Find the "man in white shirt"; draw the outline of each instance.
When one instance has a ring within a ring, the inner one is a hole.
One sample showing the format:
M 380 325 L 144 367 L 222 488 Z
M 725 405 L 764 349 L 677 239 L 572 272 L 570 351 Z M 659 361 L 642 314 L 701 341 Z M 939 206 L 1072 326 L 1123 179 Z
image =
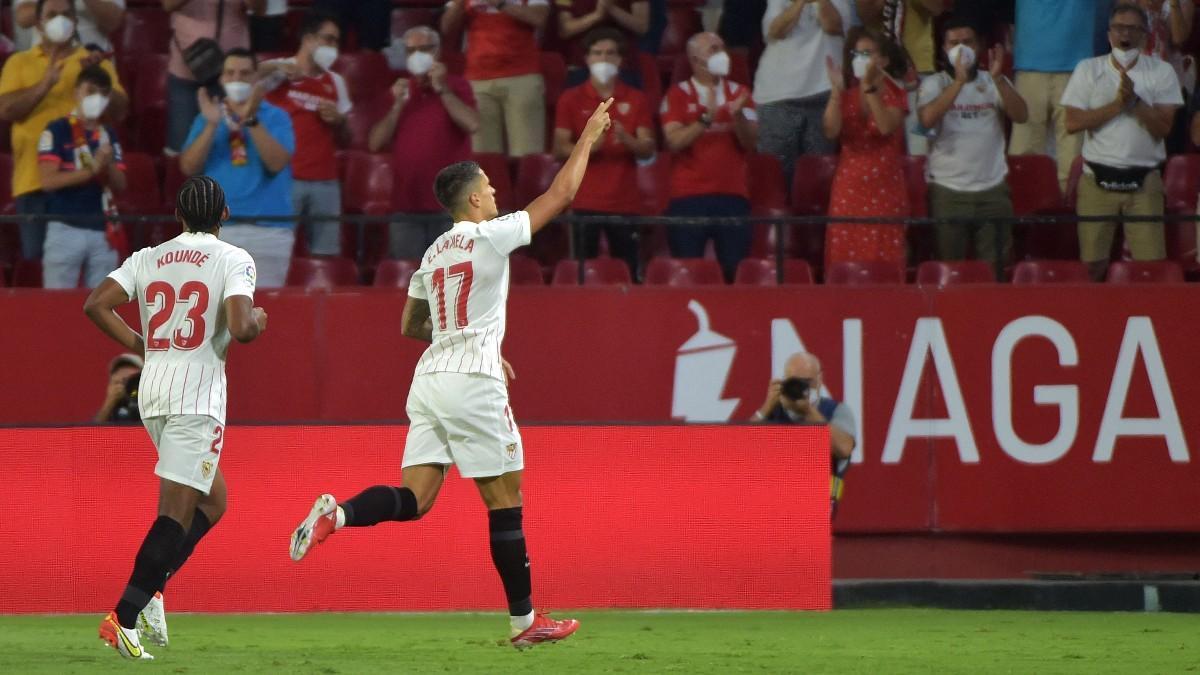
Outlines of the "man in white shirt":
M 768 0 L 762 24 L 766 47 L 759 62 L 753 89 L 759 120 L 758 151 L 776 156 L 783 166 L 789 190 L 796 156 L 806 154 L 834 154 L 836 146 L 823 135 L 822 117 L 830 92 L 830 86 L 825 67 L 827 56 L 840 61 L 845 30 L 850 26 L 852 11 L 851 0 Z
M 946 24 L 943 43 L 949 67 L 924 79 L 920 89 L 918 114 L 922 126 L 934 131 L 927 164 L 931 212 L 934 218 L 970 219 L 970 223 L 938 223 L 936 230 L 939 260 L 962 260 L 968 258 L 968 247 L 973 243 L 976 257 L 991 262 L 999 278 L 1011 248 L 1011 224 L 992 221 L 1013 217 L 1012 201 L 1006 181 L 1007 163 L 1005 158 L 1004 115 L 1016 123 L 1023 123 L 1028 115 L 1026 103 L 1002 72 L 1004 49 L 998 44 L 991 50 L 989 72 L 980 72 L 977 60 L 979 44 L 976 28 L 964 20 L 955 19 Z
M 177 197 L 176 214 L 185 232 L 166 243 L 134 253 L 93 291 L 85 303 L 85 314 L 106 334 L 134 354 L 146 353 L 137 396 L 141 418 L 159 454 L 154 473 L 161 478 L 158 515 L 137 552 L 131 576 L 119 603 L 101 622 L 98 634 L 125 658 L 148 660 L 153 658 L 141 645 L 141 638 L 164 647 L 168 640 L 161 592 L 168 578 L 183 565 L 197 544 L 226 511 L 226 485 L 218 465 L 223 447 L 226 404 L 225 360 L 231 339 L 245 344 L 257 338 L 266 327 L 266 312 L 253 305 L 256 271 L 249 253 L 217 238 L 222 222 L 230 216 L 218 182 L 207 176 L 195 176 L 186 180 Z M 138 301 L 144 333 L 138 335 L 114 310 L 132 299 Z
M 1170 132 L 1175 112 L 1183 103 L 1180 86 L 1174 68 L 1156 57 L 1140 53 L 1148 30 L 1146 15 L 1136 4 L 1120 3 L 1110 12 L 1109 33 L 1111 53 L 1079 62 L 1060 100 L 1066 111 L 1066 126 L 1070 133 L 1083 133 L 1084 174 L 1080 180 L 1076 207 L 1078 216 L 1161 216 L 1164 209 L 1160 165 L 1166 160 L 1165 138 Z M 1117 223 L 1110 222 L 1081 222 L 1078 227 L 1081 260 L 1087 264 L 1093 280 L 1104 280 Z M 1162 260 L 1166 254 L 1162 221 L 1125 222 L 1124 229 L 1126 241 L 1135 260 Z
M 499 218 L 494 189 L 478 164 L 469 161 L 452 164 L 441 171 L 435 181 L 435 193 L 456 224 L 429 247 L 409 286 L 409 297 L 402 313 L 402 332 L 409 337 L 431 343 L 418 363 L 406 406 L 410 424 L 405 444 L 401 486 L 376 485 L 339 504 L 330 493 L 319 496 L 307 517 L 292 533 L 290 555 L 296 561 L 342 526 L 371 526 L 382 522 L 417 520 L 431 509 L 451 463 L 457 465 L 460 476 L 473 479 L 488 510 L 491 555 L 505 590 L 510 614 L 510 643 L 518 649 L 566 638 L 578 629 L 578 620 L 554 620 L 532 609 L 530 572 L 523 530 L 520 486 L 523 469 L 523 445 L 508 402 L 507 382 L 514 374 L 500 352 L 506 328 L 506 304 L 509 281 L 508 255 L 569 206 L 583 179 L 593 148 L 610 125 L 611 97 L 596 107 L 573 151 L 547 191 L 522 210 Z

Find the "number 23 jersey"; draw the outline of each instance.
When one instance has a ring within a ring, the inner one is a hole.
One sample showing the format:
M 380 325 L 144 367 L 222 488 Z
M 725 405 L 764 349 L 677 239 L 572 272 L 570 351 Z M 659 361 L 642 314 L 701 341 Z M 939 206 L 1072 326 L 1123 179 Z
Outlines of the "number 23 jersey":
M 431 344 L 420 358 L 415 371 L 416 375 L 444 372 L 485 375 L 502 381 L 501 348 L 506 326 L 506 307 L 509 284 L 509 256 L 513 250 L 530 242 L 531 236 L 529 214 L 523 210 L 480 223 L 460 221 L 435 241 L 423 255 L 421 266 L 410 281 L 409 296 L 429 303 L 433 331 Z
M 245 250 L 222 241 L 212 234 L 187 232 L 156 247 L 143 249 L 135 253 L 110 275 L 139 306 L 145 346 L 145 364 L 140 378 L 139 407 L 143 419 L 163 415 L 197 414 L 211 416 L 224 425 L 226 413 L 225 360 L 231 336 L 227 328 L 224 301 L 232 296 L 243 295 L 253 300 L 256 273 L 253 259 Z

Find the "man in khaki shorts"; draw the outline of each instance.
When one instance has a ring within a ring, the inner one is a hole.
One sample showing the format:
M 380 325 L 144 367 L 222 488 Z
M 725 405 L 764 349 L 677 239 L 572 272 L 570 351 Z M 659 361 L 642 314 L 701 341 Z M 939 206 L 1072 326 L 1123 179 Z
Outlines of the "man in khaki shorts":
M 1148 29 L 1145 13 L 1135 4 L 1118 3 L 1110 13 L 1108 36 L 1112 50 L 1109 54 L 1082 61 L 1075 70 L 1062 97 L 1068 131 L 1083 134 L 1084 175 L 1080 179 L 1076 208 L 1078 216 L 1161 216 L 1163 212 L 1163 186 L 1160 167 L 1166 158 L 1164 138 L 1169 134 L 1176 109 L 1183 104 L 1179 82 L 1171 65 L 1141 52 Z M 1081 222 L 1078 227 L 1081 260 L 1088 264 L 1092 280 L 1103 281 L 1107 270 L 1116 222 Z M 1160 260 L 1166 257 L 1162 220 L 1124 223 L 1125 238 L 1135 260 Z

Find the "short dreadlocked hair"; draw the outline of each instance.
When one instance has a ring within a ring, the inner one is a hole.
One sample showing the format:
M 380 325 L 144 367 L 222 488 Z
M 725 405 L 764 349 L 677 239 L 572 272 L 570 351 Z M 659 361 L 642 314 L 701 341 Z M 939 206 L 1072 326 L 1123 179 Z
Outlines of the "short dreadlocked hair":
M 220 226 L 226 206 L 226 199 L 222 188 L 213 178 L 203 175 L 189 177 L 184 183 L 177 194 L 176 209 L 190 232 L 212 232 Z

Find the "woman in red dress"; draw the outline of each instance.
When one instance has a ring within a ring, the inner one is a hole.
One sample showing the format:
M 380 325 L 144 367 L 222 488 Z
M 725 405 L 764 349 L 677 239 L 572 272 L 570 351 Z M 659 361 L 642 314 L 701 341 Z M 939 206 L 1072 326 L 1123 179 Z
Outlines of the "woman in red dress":
M 870 30 L 852 29 L 846 41 L 842 69 L 836 68 L 831 59 L 826 59 L 833 90 L 823 116 L 824 133 L 829 139 L 840 141 L 840 157 L 832 188 L 829 215 L 847 217 L 908 217 L 910 212 L 904 167 L 904 120 L 908 109 L 906 92 L 888 77 L 887 71 L 893 60 L 899 60 L 899 50 L 884 37 Z M 905 234 L 903 224 L 838 223 L 827 226 L 825 244 L 825 267 L 840 261 L 890 261 L 903 268 L 906 261 Z

